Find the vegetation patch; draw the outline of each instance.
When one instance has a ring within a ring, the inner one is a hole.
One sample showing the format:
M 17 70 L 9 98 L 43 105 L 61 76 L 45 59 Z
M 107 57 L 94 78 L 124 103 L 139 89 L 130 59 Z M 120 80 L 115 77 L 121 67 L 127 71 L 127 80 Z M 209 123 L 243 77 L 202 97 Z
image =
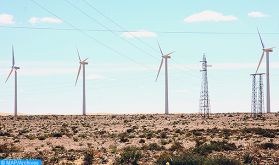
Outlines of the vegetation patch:
M 179 155 L 175 155 L 168 153 L 162 153 L 159 157 L 156 162 L 157 165 L 165 165 L 168 163 L 171 165 L 239 165 L 241 164 L 240 161 L 227 158 L 223 157 L 212 158 L 208 158 L 204 157 L 204 156 L 189 152 L 184 152 Z
M 123 165 L 129 165 L 127 164 L 137 165 L 139 160 L 142 158 L 142 154 L 140 150 L 138 150 L 140 149 L 134 146 L 130 146 L 125 148 L 124 147 L 122 154 L 121 152 L 120 158 L 116 159 L 116 164 Z
M 212 141 L 209 143 L 205 143 L 201 145 L 196 145 L 196 146 L 193 151 L 193 152 L 197 153 L 201 155 L 206 155 L 212 153 L 214 151 L 223 151 L 236 150 L 237 148 L 235 144 L 233 143 L 229 143 L 225 141 Z

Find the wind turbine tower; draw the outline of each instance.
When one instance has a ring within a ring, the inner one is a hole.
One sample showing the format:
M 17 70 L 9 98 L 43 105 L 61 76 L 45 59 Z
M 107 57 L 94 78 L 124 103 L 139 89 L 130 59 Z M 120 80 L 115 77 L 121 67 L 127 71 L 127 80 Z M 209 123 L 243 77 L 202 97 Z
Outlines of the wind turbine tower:
M 157 75 L 156 80 L 156 82 L 160 73 L 160 71 L 164 62 L 165 62 L 165 114 L 167 115 L 169 114 L 169 110 L 168 95 L 168 59 L 172 58 L 171 57 L 170 55 L 173 53 L 175 52 L 172 52 L 164 55 L 159 43 L 158 44 L 162 57 L 159 69 Z
M 210 101 L 209 96 L 208 85 L 207 68 L 212 66 L 207 64 L 207 60 L 205 55 L 204 53 L 202 61 L 200 61 L 202 64 L 202 70 L 201 68 L 202 76 L 201 90 L 200 95 L 200 103 L 199 107 L 200 109 L 200 113 L 202 113 L 204 118 L 206 117 L 209 118 L 210 110 Z
M 14 103 L 14 116 L 17 117 L 17 70 L 21 68 L 17 66 L 15 66 L 14 50 L 13 45 L 12 47 L 12 65 L 11 70 L 5 82 L 6 83 L 10 77 L 13 71 L 15 72 L 15 88 Z
M 82 109 L 82 113 L 85 117 L 86 113 L 86 96 L 85 91 L 86 93 L 85 84 L 85 65 L 88 65 L 88 61 L 87 63 L 88 58 L 84 59 L 86 60 L 81 60 L 78 49 L 77 48 L 77 52 L 79 60 L 79 65 L 80 63 L 79 67 L 78 72 L 76 79 L 75 85 L 76 85 L 80 74 L 81 69 L 82 67 L 83 73 L 83 102 Z
M 265 48 L 265 46 L 262 39 L 260 32 L 258 30 L 258 33 L 262 46 L 263 53 L 262 53 L 256 72 L 257 75 L 258 71 L 258 70 L 262 62 L 264 55 L 266 56 L 266 94 L 267 92 L 266 97 L 266 103 L 267 113 L 268 113 L 272 112 L 269 110 L 271 109 L 270 106 L 270 82 L 269 65 L 269 56 L 270 52 L 273 52 L 273 48 L 275 47 L 269 48 Z

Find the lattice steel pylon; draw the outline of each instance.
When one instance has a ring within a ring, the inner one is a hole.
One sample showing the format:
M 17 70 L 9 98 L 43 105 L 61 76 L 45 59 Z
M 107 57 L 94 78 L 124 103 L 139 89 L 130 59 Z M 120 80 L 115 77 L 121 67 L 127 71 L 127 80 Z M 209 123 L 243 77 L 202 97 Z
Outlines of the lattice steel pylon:
M 263 77 L 264 73 L 259 73 L 255 74 L 251 74 L 252 78 L 252 91 L 251 108 L 251 116 L 254 117 L 261 116 L 263 114 L 264 110 L 264 96 L 263 81 Z
M 264 96 L 263 81 L 263 73 L 259 74 L 258 90 L 257 103 L 257 111 L 258 115 L 260 115 L 261 116 L 264 112 Z
M 204 53 L 202 61 L 199 61 L 202 63 L 202 67 L 201 71 L 202 75 L 201 89 L 200 96 L 200 102 L 199 106 L 200 112 L 203 116 L 205 118 L 209 118 L 210 112 L 210 101 L 209 97 L 208 84 L 207 69 L 208 67 L 212 67 L 211 66 L 207 64 L 207 62 L 205 54 Z
M 252 78 L 252 92 L 251 107 L 251 115 L 252 117 L 256 117 L 257 115 L 257 84 L 256 82 L 257 74 L 251 74 Z

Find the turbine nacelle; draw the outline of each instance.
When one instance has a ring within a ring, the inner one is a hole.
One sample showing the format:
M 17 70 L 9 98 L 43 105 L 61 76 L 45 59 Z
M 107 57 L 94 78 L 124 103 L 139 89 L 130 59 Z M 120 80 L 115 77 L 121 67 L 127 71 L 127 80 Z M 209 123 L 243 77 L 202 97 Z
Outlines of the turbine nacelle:
M 170 58 L 172 57 L 168 55 L 164 55 L 164 56 L 161 57 L 163 58 Z
M 88 62 L 85 61 L 81 61 L 80 64 L 83 65 L 88 65 Z
M 266 52 L 273 52 L 273 49 L 274 47 L 270 48 L 264 48 L 263 51 Z
M 20 69 L 20 67 L 15 66 L 11 67 L 16 70 Z

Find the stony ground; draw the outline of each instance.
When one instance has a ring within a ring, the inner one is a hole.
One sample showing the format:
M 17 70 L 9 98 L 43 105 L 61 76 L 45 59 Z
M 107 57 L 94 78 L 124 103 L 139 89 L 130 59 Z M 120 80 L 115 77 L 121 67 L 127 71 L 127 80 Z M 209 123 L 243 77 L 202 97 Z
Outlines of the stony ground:
M 242 114 L 212 114 L 209 119 L 205 119 L 197 114 L 186 114 L 164 115 L 153 114 L 147 115 L 115 115 L 81 116 L 57 116 L 53 115 L 45 116 L 19 116 L 16 120 L 11 116 L 0 116 L 0 159 L 7 158 L 34 158 L 43 159 L 44 164 L 126 164 L 133 159 L 140 164 L 157 164 L 161 154 L 170 154 L 175 155 L 179 153 L 189 151 L 209 157 L 221 156 L 237 160 L 244 164 L 245 161 L 250 160 L 256 164 L 279 164 L 279 114 L 266 114 L 262 117 L 254 118 L 250 117 L 250 114 Z M 214 148 L 206 146 L 208 144 L 214 144 L 214 142 L 221 142 L 229 147 Z

